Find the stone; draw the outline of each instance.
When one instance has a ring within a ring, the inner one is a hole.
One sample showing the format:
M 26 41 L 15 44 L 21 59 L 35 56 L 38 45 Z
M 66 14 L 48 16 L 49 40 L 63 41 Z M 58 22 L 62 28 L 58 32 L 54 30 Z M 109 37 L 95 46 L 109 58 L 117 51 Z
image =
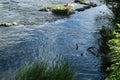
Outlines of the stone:
M 17 24 L 17 22 L 2 22 L 1 24 L 0 22 L 0 26 L 8 27 L 11 26 L 16 26 Z
M 86 9 L 84 8 L 77 8 L 76 11 L 84 11 Z
M 67 6 L 61 5 L 57 5 L 59 6 L 56 6 L 51 9 L 52 13 L 59 15 L 69 15 L 73 13 L 74 11 L 72 6 L 68 5 Z
M 90 2 L 90 6 L 95 7 L 98 5 L 92 2 Z
M 75 3 L 83 3 L 85 1 L 83 0 L 74 0 Z
M 92 7 L 89 5 L 87 6 L 82 7 L 85 9 L 88 9 Z
M 80 2 L 80 0 L 74 0 L 75 4 L 76 3 Z
M 98 57 L 100 56 L 98 49 L 94 47 L 90 47 L 86 50 L 95 56 Z
M 51 7 L 46 7 L 41 9 L 38 11 L 42 11 L 49 12 L 51 9 Z

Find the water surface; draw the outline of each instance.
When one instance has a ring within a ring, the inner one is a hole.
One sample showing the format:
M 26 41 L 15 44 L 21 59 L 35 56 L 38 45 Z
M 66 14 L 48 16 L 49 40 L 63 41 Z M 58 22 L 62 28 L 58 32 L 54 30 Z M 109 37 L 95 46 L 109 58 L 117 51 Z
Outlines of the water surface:
M 15 21 L 19 24 L 18 26 L 4 27 L 0 27 L 0 79 L 3 80 L 10 80 L 10 77 L 13 76 L 13 72 L 18 69 L 22 66 L 28 64 L 34 63 L 35 61 L 40 59 L 45 60 L 47 60 L 51 62 L 55 59 L 56 56 L 61 55 L 65 57 L 69 60 L 70 63 L 74 64 L 75 70 L 76 68 L 75 76 L 74 80 L 102 80 L 104 77 L 104 73 L 101 72 L 101 57 L 97 57 L 86 50 L 90 47 L 95 47 L 99 50 L 99 44 L 100 44 L 99 40 L 101 37 L 99 33 L 98 33 L 102 26 L 108 24 L 110 20 L 104 19 L 106 15 L 110 15 L 110 13 L 109 9 L 104 5 L 98 3 L 100 2 L 95 0 L 95 4 L 96 3 L 100 4 L 95 8 L 91 8 L 82 12 L 76 12 L 72 15 L 68 17 L 55 15 L 50 12 L 40 12 L 39 9 L 40 9 L 47 6 L 53 6 L 59 4 L 65 4 L 73 1 L 71 0 L 66 0 L 62 1 L 58 0 L 0 0 L 0 22 L 10 22 Z

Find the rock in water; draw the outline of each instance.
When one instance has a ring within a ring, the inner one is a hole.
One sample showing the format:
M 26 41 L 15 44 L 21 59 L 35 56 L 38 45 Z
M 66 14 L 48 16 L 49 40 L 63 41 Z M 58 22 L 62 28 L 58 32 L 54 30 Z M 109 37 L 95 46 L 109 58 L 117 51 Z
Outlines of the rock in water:
M 51 7 L 46 7 L 41 9 L 38 11 L 42 11 L 49 12 L 51 9 Z
M 92 2 L 90 2 L 90 4 L 92 7 L 96 7 L 98 5 Z
M 87 6 L 82 7 L 86 9 L 88 9 L 92 7 L 89 5 Z
M 81 11 L 84 11 L 86 9 L 84 8 L 79 8 L 75 10 L 79 12 Z
M 75 3 L 79 3 L 85 1 L 83 0 L 74 0 Z
M 86 50 L 89 52 L 93 54 L 94 56 L 99 57 L 100 55 L 98 49 L 94 47 L 90 47 Z
M 0 22 L 0 26 L 8 27 L 11 26 L 16 26 L 17 24 L 17 22 L 2 22 L 1 24 Z
M 67 6 L 61 5 L 57 5 L 59 6 L 56 6 L 51 9 L 52 11 L 52 13 L 59 15 L 69 15 L 73 13 L 74 11 L 72 6 L 68 5 Z

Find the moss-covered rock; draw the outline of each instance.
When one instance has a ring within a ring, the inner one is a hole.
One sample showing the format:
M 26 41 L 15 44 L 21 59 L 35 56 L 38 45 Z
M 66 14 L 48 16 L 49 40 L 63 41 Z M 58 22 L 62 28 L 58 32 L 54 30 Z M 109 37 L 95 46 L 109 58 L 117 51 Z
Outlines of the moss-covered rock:
M 51 9 L 52 13 L 59 15 L 69 15 L 73 13 L 74 12 L 73 7 L 70 6 L 58 5 L 56 6 Z
M 52 7 L 46 7 L 39 10 L 42 11 L 46 11 L 46 12 L 50 11 L 55 14 L 60 15 L 70 15 L 74 13 L 74 11 L 83 11 L 87 9 L 90 9 L 91 7 L 95 7 L 98 5 L 92 2 L 88 3 L 87 3 L 83 0 L 76 0 L 73 2 L 69 3 L 65 5 L 59 5 Z M 74 6 L 77 6 L 75 5 L 79 6 L 81 4 L 82 4 L 87 5 L 81 8 L 81 6 L 80 8 L 76 8 L 76 10 Z M 78 4 L 79 2 L 80 4 Z
M 11 26 L 16 26 L 17 24 L 17 22 L 2 22 L 1 24 L 0 22 L 0 26 L 8 27 Z

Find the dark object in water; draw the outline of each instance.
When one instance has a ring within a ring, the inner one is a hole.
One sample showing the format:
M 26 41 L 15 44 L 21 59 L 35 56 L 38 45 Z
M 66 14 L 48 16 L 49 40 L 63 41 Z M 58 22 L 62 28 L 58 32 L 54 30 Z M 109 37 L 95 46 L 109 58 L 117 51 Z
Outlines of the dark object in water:
M 92 2 L 90 2 L 90 6 L 95 7 L 98 5 Z
M 87 6 L 82 7 L 85 9 L 88 9 L 92 7 L 89 5 Z
M 88 3 L 80 2 L 80 4 L 83 4 L 87 5 L 82 8 L 80 8 L 74 9 L 77 11 L 83 11 L 92 7 L 96 7 L 98 5 L 92 2 Z
M 78 47 L 79 49 L 77 42 L 76 44 L 76 50 L 78 50 Z
M 75 4 L 76 3 L 80 2 L 80 0 L 74 0 Z
M 47 12 L 51 10 L 51 7 L 46 7 L 41 9 L 38 11 L 43 11 Z
M 86 50 L 95 56 L 98 57 L 100 55 L 98 49 L 94 47 L 90 47 Z
M 84 8 L 80 8 L 76 9 L 76 11 L 84 11 L 86 9 Z
M 81 53 L 81 56 L 83 56 L 83 53 Z

